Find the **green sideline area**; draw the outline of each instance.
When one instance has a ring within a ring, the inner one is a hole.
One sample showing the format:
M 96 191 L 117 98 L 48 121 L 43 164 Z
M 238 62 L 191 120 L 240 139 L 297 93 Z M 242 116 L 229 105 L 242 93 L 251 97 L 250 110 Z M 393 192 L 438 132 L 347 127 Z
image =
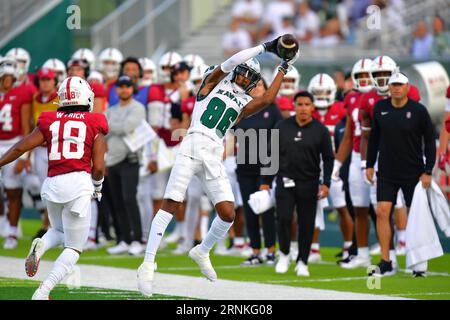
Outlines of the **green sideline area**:
M 169 300 L 167 299 L 173 300 L 188 299 L 180 297 L 163 295 L 156 294 L 149 298 L 142 295 L 138 292 L 134 291 L 115 290 L 109 289 L 90 287 L 83 287 L 75 289 L 70 289 L 64 285 L 59 285 L 53 290 L 52 290 L 50 298 L 56 300 Z M 39 283 L 35 281 L 0 277 L 0 300 L 30 300 Z
M 427 278 L 412 278 L 411 274 L 400 271 L 394 277 L 381 278 L 380 289 L 369 289 L 365 269 L 345 270 L 336 265 L 335 254 L 340 250 L 336 248 L 321 248 L 321 252 L 324 263 L 309 266 L 311 277 L 307 278 L 300 278 L 295 275 L 293 263 L 288 273 L 283 275 L 275 274 L 274 268 L 269 266 L 247 267 L 240 267 L 239 264 L 243 261 L 243 257 L 218 256 L 212 255 L 212 261 L 220 278 L 224 279 L 313 288 L 362 293 L 377 294 L 418 299 L 450 299 L 450 254 L 446 254 L 442 257 L 429 261 L 429 273 Z M 201 277 L 198 267 L 185 255 L 179 256 L 171 255 L 172 245 L 161 250 L 157 256 L 158 272 Z M 115 256 L 108 255 L 105 248 L 96 251 L 84 252 L 78 263 L 132 269 L 137 269 L 143 258 L 125 255 Z M 122 297 L 120 291 L 91 288 L 84 288 L 79 292 L 71 291 L 63 286 L 58 288 L 52 296 L 59 299 L 126 299 L 143 298 L 138 293 L 124 292 Z M 37 282 L 11 279 L 0 279 L 0 299 L 15 298 L 20 299 L 24 298 L 29 299 L 31 293 L 37 286 Z M 22 225 L 24 233 L 24 238 L 20 240 L 18 249 L 11 251 L 0 249 L 0 256 L 5 256 L 23 258 L 27 255 L 31 241 L 31 236 L 39 228 L 39 220 L 23 220 Z M 43 260 L 54 260 L 61 251 L 60 247 L 48 251 L 44 256 Z M 399 261 L 401 270 L 405 268 L 405 257 L 400 257 Z M 176 299 L 176 297 L 156 296 L 157 299 Z M 375 256 L 371 262 L 378 263 L 379 257 Z

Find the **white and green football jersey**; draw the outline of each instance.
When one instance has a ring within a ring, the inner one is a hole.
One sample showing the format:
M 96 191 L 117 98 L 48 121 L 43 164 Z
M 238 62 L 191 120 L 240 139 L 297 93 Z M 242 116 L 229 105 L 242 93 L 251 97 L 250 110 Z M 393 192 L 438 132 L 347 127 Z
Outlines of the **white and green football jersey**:
M 199 132 L 204 134 L 221 144 L 228 130 L 233 126 L 242 110 L 252 99 L 248 94 L 231 82 L 232 76 L 230 72 L 207 96 L 201 97 L 197 96 L 191 120 L 191 124 L 188 133 Z

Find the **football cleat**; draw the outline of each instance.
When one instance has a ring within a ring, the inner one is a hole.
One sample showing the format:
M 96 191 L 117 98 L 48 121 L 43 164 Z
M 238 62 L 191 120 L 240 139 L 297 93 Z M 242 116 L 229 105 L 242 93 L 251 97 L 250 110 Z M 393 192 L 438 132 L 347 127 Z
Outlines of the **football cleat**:
M 345 263 L 344 262 L 340 263 L 341 267 L 345 269 L 353 269 L 361 267 L 368 267 L 371 265 L 371 261 L 370 257 L 366 257 L 356 256 L 356 257 L 350 260 L 349 262 Z
M 3 246 L 4 249 L 7 250 L 11 250 L 16 249 L 18 245 L 18 241 L 17 241 L 16 237 L 12 236 L 9 236 L 6 240 Z
M 378 264 L 376 268 L 372 270 L 368 273 L 368 276 L 373 276 L 377 277 L 390 276 L 395 275 L 396 271 L 393 267 L 392 261 L 389 261 L 381 260 Z
M 310 276 L 309 269 L 308 271 L 308 266 L 304 264 L 302 260 L 299 260 L 297 264 L 295 269 L 297 276 L 308 277 Z
M 33 240 L 33 241 L 29 252 L 25 262 L 25 268 L 26 274 L 30 277 L 32 277 L 37 273 L 41 256 L 43 255 L 44 245 L 44 243 L 41 238 L 37 238 Z
M 153 290 L 153 284 L 154 272 L 156 269 L 156 264 L 153 262 L 146 262 L 144 261 L 140 266 L 138 269 L 137 277 L 138 283 L 138 289 L 144 296 L 148 296 L 148 297 L 152 296 Z
M 189 251 L 189 257 L 197 263 L 200 268 L 201 273 L 209 280 L 212 281 L 216 281 L 217 279 L 217 275 L 212 265 L 210 260 L 209 253 L 202 253 L 199 249 L 199 245 L 197 245 Z
M 281 252 L 280 251 L 278 261 L 275 267 L 275 272 L 278 273 L 282 274 L 287 272 L 289 268 L 290 260 L 290 255 L 288 254 L 286 255 Z
M 320 251 L 316 250 L 311 250 L 308 259 L 308 263 L 319 263 L 321 262 L 321 258 Z

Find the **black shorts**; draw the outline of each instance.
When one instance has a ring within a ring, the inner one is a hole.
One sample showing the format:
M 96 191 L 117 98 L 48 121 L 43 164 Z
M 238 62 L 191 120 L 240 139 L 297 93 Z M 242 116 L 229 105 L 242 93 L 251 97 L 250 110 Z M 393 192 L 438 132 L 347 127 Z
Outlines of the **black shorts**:
M 402 190 L 406 205 L 409 208 L 411 205 L 412 200 L 415 188 L 419 180 L 412 181 L 406 182 L 395 182 L 383 179 L 384 178 L 378 178 L 377 183 L 377 200 L 378 202 L 382 201 L 391 202 L 394 204 L 396 203 L 397 195 L 399 190 Z

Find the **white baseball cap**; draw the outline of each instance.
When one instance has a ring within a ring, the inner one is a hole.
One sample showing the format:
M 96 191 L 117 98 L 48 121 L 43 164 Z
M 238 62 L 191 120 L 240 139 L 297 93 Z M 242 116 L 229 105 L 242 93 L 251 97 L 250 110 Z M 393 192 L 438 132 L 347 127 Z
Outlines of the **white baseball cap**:
M 389 79 L 388 83 L 389 85 L 392 84 L 396 83 L 405 84 L 409 83 L 408 77 L 404 74 L 400 72 L 397 72 L 393 74 L 392 75 Z

